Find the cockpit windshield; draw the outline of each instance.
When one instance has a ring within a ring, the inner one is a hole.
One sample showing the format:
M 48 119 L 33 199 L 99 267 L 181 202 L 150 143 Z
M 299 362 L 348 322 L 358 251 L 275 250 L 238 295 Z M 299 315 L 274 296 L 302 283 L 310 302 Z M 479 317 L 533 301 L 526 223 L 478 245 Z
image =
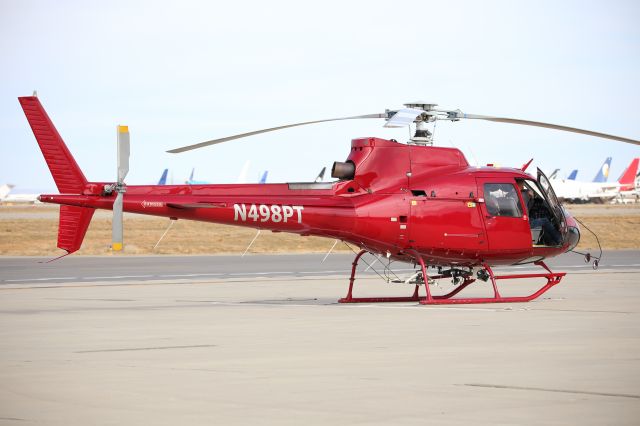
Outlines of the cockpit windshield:
M 557 217 L 554 210 L 549 202 L 542 186 L 537 181 L 516 179 L 516 182 L 520 190 L 525 207 L 527 212 L 532 233 L 532 242 L 534 246 L 557 246 L 563 243 L 563 237 L 560 231 L 561 227 L 561 222 Z
M 539 169 L 537 171 L 538 183 L 546 199 L 550 206 L 552 214 L 553 214 L 563 239 L 567 232 L 567 229 L 565 217 L 562 207 L 546 175 Z
M 561 211 L 561 207 L 559 202 L 553 189 L 549 181 L 542 171 L 538 168 L 538 181 L 540 185 L 542 190 L 546 196 L 547 200 L 553 209 L 555 210 L 557 209 Z

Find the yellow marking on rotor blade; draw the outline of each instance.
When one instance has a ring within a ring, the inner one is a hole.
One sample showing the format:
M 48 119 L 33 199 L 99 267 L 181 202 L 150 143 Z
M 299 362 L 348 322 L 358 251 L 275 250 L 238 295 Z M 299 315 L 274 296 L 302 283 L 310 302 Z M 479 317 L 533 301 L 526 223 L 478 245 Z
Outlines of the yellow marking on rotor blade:
M 121 243 L 113 243 L 112 246 L 112 250 L 115 251 L 121 251 L 123 248 L 123 244 Z
M 121 133 L 127 133 L 129 132 L 128 127 L 129 126 L 125 126 L 119 125 L 118 128 L 118 132 Z

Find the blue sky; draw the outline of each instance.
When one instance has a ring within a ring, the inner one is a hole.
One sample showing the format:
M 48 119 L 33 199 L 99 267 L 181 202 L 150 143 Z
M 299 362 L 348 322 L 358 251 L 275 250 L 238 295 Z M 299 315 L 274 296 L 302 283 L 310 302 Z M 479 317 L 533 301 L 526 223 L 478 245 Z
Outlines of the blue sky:
M 131 170 L 126 181 L 131 184 L 154 183 L 168 166 L 175 183 L 181 183 L 195 166 L 197 180 L 234 183 L 245 161 L 252 160 L 248 178 L 256 180 L 266 168 L 271 182 L 311 180 L 322 167 L 348 156 L 350 139 L 364 135 L 407 140 L 407 129 L 384 129 L 380 120 L 315 125 L 262 135 L 182 154 L 166 154 L 164 150 L 231 134 L 300 121 L 380 112 L 418 99 L 471 113 L 514 117 L 556 123 L 640 139 L 638 104 L 640 95 L 640 3 L 632 1 L 597 2 L 517 1 L 398 2 L 364 1 L 174 2 L 0 1 L 0 157 L 0 182 L 17 184 L 16 191 L 54 191 L 54 185 L 16 98 L 35 90 L 89 180 L 113 181 L 116 173 L 116 124 L 128 124 L 131 132 Z M 469 160 L 518 167 L 533 157 L 543 169 L 580 169 L 579 177 L 591 179 L 606 156 L 613 156 L 611 178 L 617 178 L 633 156 L 640 156 L 640 147 L 606 140 L 536 128 L 480 122 L 440 123 L 436 130 L 436 144 L 461 148 Z

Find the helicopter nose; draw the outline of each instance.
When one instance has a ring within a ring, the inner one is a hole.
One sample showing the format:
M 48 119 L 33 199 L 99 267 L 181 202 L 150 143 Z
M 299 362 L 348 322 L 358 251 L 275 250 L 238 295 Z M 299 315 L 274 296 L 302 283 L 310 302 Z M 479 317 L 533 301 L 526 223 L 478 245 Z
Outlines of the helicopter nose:
M 564 243 L 568 245 L 567 251 L 573 250 L 579 242 L 580 238 L 580 230 L 578 224 L 576 220 L 568 211 L 564 210 L 564 213 L 567 226 L 567 232 Z

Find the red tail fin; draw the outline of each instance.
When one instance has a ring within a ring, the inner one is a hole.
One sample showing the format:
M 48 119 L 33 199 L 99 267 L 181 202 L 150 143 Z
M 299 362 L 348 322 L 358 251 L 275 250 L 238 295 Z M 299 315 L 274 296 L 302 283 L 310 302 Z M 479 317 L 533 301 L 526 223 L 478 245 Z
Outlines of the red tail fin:
M 80 248 L 86 232 L 95 210 L 92 208 L 86 208 L 82 207 L 61 205 L 60 210 L 58 237 L 57 247 L 67 251 L 68 254 L 75 252 Z
M 622 185 L 620 188 L 621 191 L 626 191 L 634 189 L 636 174 L 637 174 L 640 160 L 640 158 L 634 158 L 628 167 L 625 171 L 620 178 L 618 182 Z
M 81 194 L 86 185 L 87 181 L 85 177 L 57 131 L 37 97 L 20 97 L 19 100 L 36 139 L 47 163 L 51 173 L 60 193 L 75 194 Z
M 60 193 L 65 194 L 81 194 L 87 185 L 86 179 L 37 97 L 21 97 L 19 100 L 41 150 Z M 67 255 L 77 251 L 81 245 L 95 209 L 74 206 L 60 205 L 60 211 L 58 237 L 58 247 L 67 251 Z

